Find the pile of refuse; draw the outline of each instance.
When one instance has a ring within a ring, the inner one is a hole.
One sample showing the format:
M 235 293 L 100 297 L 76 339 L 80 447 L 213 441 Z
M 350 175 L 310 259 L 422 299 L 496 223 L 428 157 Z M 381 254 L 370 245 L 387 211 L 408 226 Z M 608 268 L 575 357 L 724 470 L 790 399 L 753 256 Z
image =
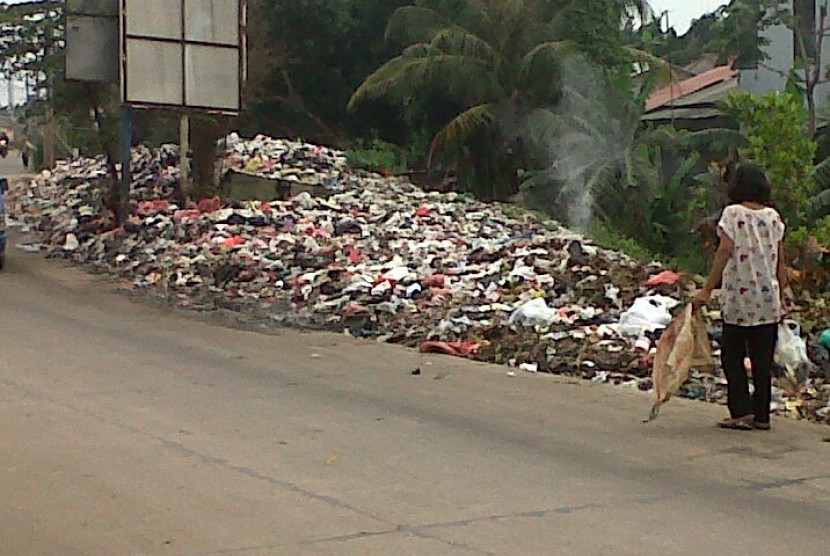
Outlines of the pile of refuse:
M 116 229 L 106 201 L 106 164 L 102 158 L 65 161 L 16 191 L 16 219 L 35 233 L 36 240 L 20 247 L 107 271 L 177 305 L 199 311 L 232 310 L 256 322 L 344 332 L 354 336 L 410 346 L 426 352 L 450 354 L 504 364 L 521 371 L 561 373 L 648 391 L 655 343 L 690 290 L 688 280 L 655 264 L 645 265 L 622 254 L 597 247 L 589 239 L 515 207 L 481 203 L 462 195 L 426 192 L 405 180 L 351 170 L 343 153 L 319 146 L 263 137 L 247 140 L 232 135 L 227 141 L 226 168 L 277 181 L 315 186 L 321 193 L 303 192 L 284 201 L 265 202 L 215 198 L 180 207 L 173 200 L 179 177 L 177 147 L 137 148 L 133 154 L 132 216 Z M 723 379 L 696 373 L 681 393 L 688 397 L 722 402 L 725 390 Z M 812 405 L 802 401 L 803 416 L 826 420 L 828 394 L 819 367 L 810 382 Z M 710 332 L 717 343 L 718 327 L 714 320 Z M 780 410 L 792 411 L 782 397 Z

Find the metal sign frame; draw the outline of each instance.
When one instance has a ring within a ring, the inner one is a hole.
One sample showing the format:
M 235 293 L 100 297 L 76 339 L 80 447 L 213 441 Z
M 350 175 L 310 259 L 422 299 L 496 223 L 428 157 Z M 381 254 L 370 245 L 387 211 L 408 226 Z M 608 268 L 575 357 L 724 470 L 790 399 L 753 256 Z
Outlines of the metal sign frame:
M 190 113 L 208 113 L 230 115 L 237 115 L 242 111 L 244 94 L 243 86 L 247 76 L 247 0 L 220 0 L 224 2 L 234 2 L 238 3 L 237 44 L 188 39 L 187 18 L 188 8 L 191 2 L 196 2 L 200 0 L 162 0 L 165 6 L 175 5 L 180 12 L 172 11 L 180 17 L 181 27 L 174 38 L 160 34 L 156 36 L 133 32 L 130 26 L 129 5 L 138 0 L 120 0 L 121 8 L 121 92 L 123 104 L 138 108 L 161 109 Z M 162 102 L 145 98 L 131 98 L 130 80 L 142 77 L 130 74 L 130 52 L 132 47 L 137 48 L 141 45 L 162 49 L 168 48 L 171 53 L 173 48 L 180 50 L 181 59 L 175 61 L 180 65 L 176 77 L 181 80 L 181 102 Z M 220 106 L 187 102 L 194 87 L 188 87 L 188 82 L 199 81 L 199 76 L 194 74 L 196 62 L 196 54 L 200 49 L 204 55 L 208 48 L 219 54 L 223 51 L 235 53 L 238 61 L 236 76 L 238 85 L 235 97 L 235 106 Z
M 89 83 L 118 83 L 120 79 L 119 40 L 119 12 L 120 0 L 67 0 L 65 12 L 66 46 L 65 71 L 67 80 Z

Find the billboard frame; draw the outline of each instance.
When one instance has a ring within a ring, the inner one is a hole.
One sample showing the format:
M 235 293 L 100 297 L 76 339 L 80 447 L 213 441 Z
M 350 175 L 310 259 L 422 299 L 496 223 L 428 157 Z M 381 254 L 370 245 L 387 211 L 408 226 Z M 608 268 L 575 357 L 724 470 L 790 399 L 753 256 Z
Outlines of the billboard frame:
M 85 83 L 112 84 L 118 84 L 120 80 L 121 61 L 119 57 L 120 27 L 120 0 L 112 0 L 100 2 L 101 7 L 99 12 L 94 5 L 90 10 L 87 2 L 67 0 L 64 16 L 64 24 L 66 32 L 66 57 L 64 63 L 64 69 L 67 81 Z M 84 24 L 99 28 L 98 37 L 111 33 L 112 42 L 104 41 L 97 50 L 76 46 L 70 28 L 74 25 Z M 82 65 L 74 68 L 75 59 L 89 57 L 90 55 L 97 56 L 93 61 L 103 65 L 97 73 L 89 71 L 85 72 L 79 69 Z
M 207 41 L 187 40 L 186 8 L 188 0 L 168 0 L 172 2 L 179 1 L 181 12 L 181 28 L 180 37 L 175 39 L 130 33 L 127 22 L 129 0 L 119 0 L 120 5 L 121 39 L 120 49 L 121 63 L 121 95 L 123 104 L 142 109 L 168 110 L 186 114 L 203 113 L 232 116 L 236 116 L 244 109 L 244 86 L 247 76 L 247 0 L 232 0 L 238 2 L 238 20 L 237 24 L 238 42 L 234 45 Z M 128 96 L 128 85 L 132 77 L 128 71 L 128 47 L 131 41 L 161 44 L 175 45 L 181 48 L 181 90 L 182 104 L 146 101 L 131 101 Z M 237 51 L 238 55 L 237 82 L 238 80 L 237 103 L 236 108 L 195 105 L 187 104 L 188 89 L 187 84 L 187 56 L 188 46 L 205 47 Z

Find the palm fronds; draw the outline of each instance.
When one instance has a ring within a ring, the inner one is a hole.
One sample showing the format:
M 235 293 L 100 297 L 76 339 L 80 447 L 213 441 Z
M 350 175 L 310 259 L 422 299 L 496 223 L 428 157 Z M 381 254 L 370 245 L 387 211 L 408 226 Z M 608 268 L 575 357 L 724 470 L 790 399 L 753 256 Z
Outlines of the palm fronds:
M 493 125 L 497 119 L 496 106 L 488 103 L 473 107 L 458 115 L 450 122 L 435 136 L 430 149 L 429 158 L 429 165 L 432 166 L 437 157 L 450 145 L 460 146 L 471 136 Z

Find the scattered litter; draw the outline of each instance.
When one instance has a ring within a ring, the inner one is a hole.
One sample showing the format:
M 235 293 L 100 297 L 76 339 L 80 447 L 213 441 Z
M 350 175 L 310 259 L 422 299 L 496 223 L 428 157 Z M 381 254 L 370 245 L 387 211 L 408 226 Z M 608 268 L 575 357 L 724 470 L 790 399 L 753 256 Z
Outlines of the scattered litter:
M 12 192 L 13 220 L 33 234 L 18 249 L 67 260 L 117 276 L 138 290 L 195 311 L 231 311 L 253 323 L 329 331 L 411 347 L 422 351 L 527 368 L 526 372 L 555 373 L 645 390 L 657 387 L 650 378 L 655 348 L 682 300 L 680 275 L 655 263 L 645 265 L 617 252 L 598 248 L 588 239 L 555 223 L 517 209 L 479 202 L 462 195 L 425 192 L 404 178 L 380 176 L 350 169 L 345 153 L 315 145 L 260 136 L 252 139 L 228 136 L 223 171 L 227 182 L 240 176 L 253 177 L 265 184 L 255 200 L 234 199 L 234 189 L 227 185 L 221 195 L 180 207 L 175 201 L 179 177 L 177 146 L 133 149 L 130 219 L 116 228 L 106 192 L 107 167 L 102 157 L 64 161 Z M 809 418 L 827 422 L 830 374 L 830 331 L 819 339 L 830 318 L 825 298 L 802 300 L 809 317 L 807 355 L 814 365 L 809 380 L 803 381 L 804 403 L 798 411 Z M 717 402 L 723 400 L 725 385 L 692 372 L 687 385 L 674 394 Z M 706 315 L 714 342 L 719 341 L 720 316 L 716 309 Z M 807 368 L 796 366 L 794 377 L 804 378 Z M 780 412 L 791 412 L 782 398 Z
M 681 277 L 678 273 L 668 270 L 666 270 L 650 278 L 646 283 L 646 287 L 657 287 L 665 285 L 674 285 L 678 283 Z
M 539 369 L 539 364 L 537 363 L 522 363 L 519 367 L 520 370 L 531 373 L 538 373 Z

